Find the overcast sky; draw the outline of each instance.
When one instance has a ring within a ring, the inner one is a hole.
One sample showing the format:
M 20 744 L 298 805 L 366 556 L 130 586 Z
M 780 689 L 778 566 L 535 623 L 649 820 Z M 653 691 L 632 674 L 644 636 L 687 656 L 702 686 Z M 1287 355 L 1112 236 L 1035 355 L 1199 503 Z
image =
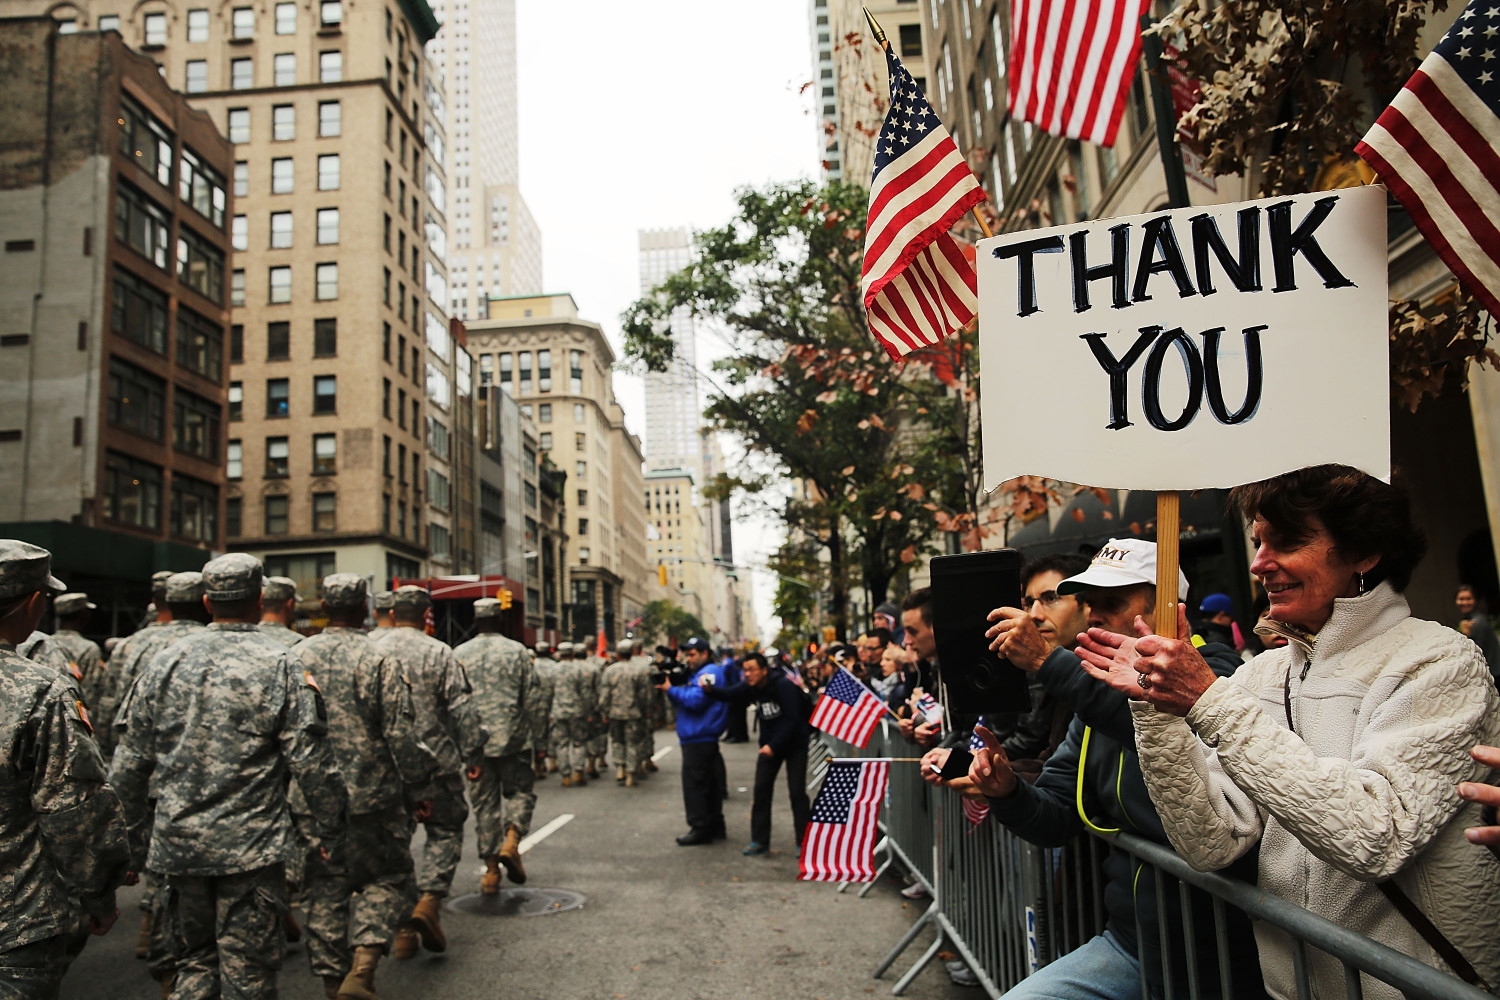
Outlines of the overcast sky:
M 621 312 L 639 295 L 638 230 L 670 227 L 707 228 L 730 217 L 735 187 L 815 176 L 820 151 L 812 98 L 800 92 L 813 75 L 807 0 L 763 0 L 750 6 L 700 0 L 642 0 L 629 4 L 599 0 L 517 0 L 517 30 L 521 190 L 542 231 L 545 292 L 572 292 L 583 317 L 600 323 L 619 353 Z M 779 533 L 761 521 L 735 526 L 735 556 L 738 563 L 758 566 L 780 541 Z M 645 438 L 641 379 L 616 373 L 615 386 L 631 429 Z M 774 579 L 760 572 L 753 575 L 759 622 L 768 640 L 775 630 L 769 616 Z M 706 365 L 718 345 L 700 338 L 699 362 Z

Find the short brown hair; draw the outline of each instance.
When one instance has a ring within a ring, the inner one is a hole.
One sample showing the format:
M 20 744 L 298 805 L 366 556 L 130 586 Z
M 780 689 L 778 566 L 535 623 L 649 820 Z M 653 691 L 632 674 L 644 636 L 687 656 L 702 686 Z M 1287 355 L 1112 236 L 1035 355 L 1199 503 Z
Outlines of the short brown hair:
M 1401 487 L 1383 482 L 1355 468 L 1344 465 L 1328 464 L 1304 468 L 1231 490 L 1227 502 L 1249 523 L 1257 516 L 1263 518 L 1279 536 L 1294 545 L 1305 541 L 1316 531 L 1315 520 L 1327 530 L 1343 558 L 1352 562 L 1378 555 L 1379 563 L 1363 577 L 1367 588 L 1386 580 L 1398 593 L 1405 590 L 1426 549 L 1425 536 L 1412 517 L 1409 497 Z
M 930 587 L 924 587 L 913 591 L 907 595 L 900 605 L 903 612 L 913 610 L 918 611 L 924 624 L 931 626 L 931 612 L 932 592 Z

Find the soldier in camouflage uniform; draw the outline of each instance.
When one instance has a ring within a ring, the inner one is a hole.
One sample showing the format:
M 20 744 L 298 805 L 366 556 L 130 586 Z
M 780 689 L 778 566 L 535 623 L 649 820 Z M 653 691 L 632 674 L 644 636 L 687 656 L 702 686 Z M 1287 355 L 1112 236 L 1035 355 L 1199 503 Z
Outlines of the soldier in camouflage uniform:
M 481 756 L 487 734 L 471 696 L 472 690 L 461 665 L 447 645 L 424 634 L 425 616 L 432 603 L 426 590 L 409 584 L 395 591 L 394 612 L 397 627 L 371 634 L 384 653 L 398 664 L 411 683 L 414 708 L 422 730 L 422 739 L 438 758 L 437 773 L 421 797 L 431 801 L 431 814 L 422 822 L 426 832 L 421 875 L 417 884 L 421 894 L 408 922 L 398 930 L 393 951 L 398 959 L 414 957 L 419 945 L 437 953 L 447 948 L 440 922 L 441 901 L 448 893 L 462 853 L 464 826 L 468 813 L 463 784 L 466 763 L 472 780 L 479 777 Z
M 470 799 L 475 810 L 478 852 L 486 865 L 480 891 L 490 896 L 499 892 L 501 865 L 512 881 L 520 885 L 527 881 L 519 850 L 521 839 L 529 834 L 535 802 L 532 752 L 534 727 L 533 707 L 540 697 L 540 682 L 529 651 L 520 643 L 499 633 L 502 610 L 498 600 L 487 598 L 474 601 L 475 637 L 454 650 L 474 689 L 474 700 L 489 736 L 480 777 L 470 785 Z
M 553 749 L 551 716 L 557 665 L 551 654 L 551 644 L 544 640 L 536 643 L 534 647 L 534 665 L 538 681 L 538 697 L 531 707 L 530 714 L 532 719 L 535 775 L 537 780 L 545 780 L 548 775 L 548 761 Z M 551 760 L 551 769 L 556 770 L 556 761 L 554 756 Z
M 305 637 L 291 627 L 296 618 L 297 593 L 295 580 L 285 577 L 270 577 L 265 579 L 263 586 L 263 606 L 259 630 L 277 640 L 284 646 L 290 647 L 301 642 Z
M 374 613 L 375 630 L 395 628 L 393 615 L 394 601 L 394 593 L 390 591 L 379 591 L 374 596 L 372 602 Z
M 50 554 L 44 549 L 15 540 L 0 540 L 0 757 L 6 779 L 0 782 L 0 997 L 55 998 L 70 957 L 70 948 L 78 928 L 80 900 L 88 931 L 103 935 L 117 918 L 114 889 L 126 878 L 130 855 L 125 824 L 118 799 L 105 780 L 105 770 L 74 684 L 53 670 L 15 654 L 16 642 L 29 636 L 46 609 L 46 591 L 66 589 L 50 573 Z
M 110 775 L 133 826 L 152 824 L 148 866 L 165 874 L 169 919 L 177 939 L 178 973 L 172 996 L 180 1000 L 225 996 L 249 999 L 274 997 L 285 945 L 282 927 L 286 887 L 284 860 L 291 831 L 285 790 L 291 777 L 303 788 L 323 849 L 336 853 L 345 830 L 346 791 L 325 740 L 327 713 L 312 674 L 304 670 L 297 655 L 259 632 L 262 569 L 257 558 L 235 552 L 208 562 L 202 575 L 214 622 L 158 654 L 138 679 L 123 710 L 125 728 Z
M 308 951 L 312 973 L 322 978 L 327 997 L 360 1000 L 374 999 L 374 975 L 380 957 L 388 952 L 395 930 L 418 898 L 410 849 L 411 824 L 409 806 L 416 807 L 420 790 L 432 777 L 438 761 L 422 741 L 412 701 L 412 686 L 395 659 L 388 656 L 363 632 L 367 590 L 363 576 L 336 573 L 324 579 L 322 602 L 330 623 L 325 630 L 297 645 L 297 655 L 320 684 L 329 715 L 328 745 L 349 790 L 350 828 L 344 851 L 329 863 L 316 856 L 309 860 L 306 886 Z
M 652 667 L 649 659 L 642 654 L 640 640 L 633 640 L 631 654 L 627 662 L 635 685 L 636 701 L 639 714 L 628 726 L 638 750 L 634 770 L 637 781 L 645 780 L 651 772 L 657 769 L 651 757 L 654 752 L 654 727 L 650 716 L 656 697 L 660 694 L 652 684 Z
M 591 655 L 586 646 L 577 645 L 574 653 L 581 658 L 590 674 L 595 708 L 591 718 L 587 748 L 588 752 L 588 772 L 590 778 L 598 778 L 602 771 L 608 771 L 609 722 L 606 716 L 602 696 L 603 672 L 610 664 L 608 657 Z
M 627 639 L 617 643 L 615 661 L 606 667 L 601 677 L 599 711 L 608 720 L 609 746 L 615 762 L 617 784 L 634 787 L 637 777 L 636 770 L 641 752 L 638 722 L 642 716 L 637 675 L 630 662 L 633 643 Z
M 558 761 L 564 787 L 587 785 L 587 744 L 590 720 L 595 708 L 592 678 L 584 662 L 573 658 L 575 645 L 564 641 L 558 645 L 559 662 L 554 689 L 552 716 Z
M 55 599 L 53 607 L 58 627 L 52 638 L 69 661 L 69 671 L 82 690 L 84 703 L 92 718 L 97 716 L 105 678 L 102 654 L 98 645 L 81 634 L 81 628 L 87 624 L 89 612 L 98 607 L 89 601 L 87 593 L 66 593 Z

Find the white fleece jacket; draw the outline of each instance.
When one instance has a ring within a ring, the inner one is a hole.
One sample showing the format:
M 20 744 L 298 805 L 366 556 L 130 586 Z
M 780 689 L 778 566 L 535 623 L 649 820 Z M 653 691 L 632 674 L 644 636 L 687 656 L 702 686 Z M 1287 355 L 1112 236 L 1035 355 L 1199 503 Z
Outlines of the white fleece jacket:
M 1150 794 L 1175 849 L 1198 870 L 1220 869 L 1259 844 L 1259 884 L 1265 890 L 1434 966 L 1451 971 L 1373 883 L 1393 878 L 1488 981 L 1500 981 L 1500 860 L 1464 839 L 1463 828 L 1481 823 L 1479 807 L 1459 800 L 1454 786 L 1461 781 L 1492 781 L 1496 772 L 1474 763 L 1468 752 L 1476 743 L 1500 744 L 1500 702 L 1480 650 L 1458 631 L 1412 617 L 1405 599 L 1383 583 L 1363 596 L 1338 600 L 1330 619 L 1311 644 L 1298 640 L 1257 657 L 1230 677 L 1217 679 L 1184 720 L 1139 701 L 1132 704 L 1140 762 Z M 1290 939 L 1276 928 L 1257 923 L 1257 939 L 1267 991 L 1278 998 L 1295 997 Z M 1313 998 L 1345 997 L 1342 964 L 1319 951 L 1308 949 Z M 1398 1000 L 1400 992 L 1364 975 L 1364 996 L 1370 1000 Z

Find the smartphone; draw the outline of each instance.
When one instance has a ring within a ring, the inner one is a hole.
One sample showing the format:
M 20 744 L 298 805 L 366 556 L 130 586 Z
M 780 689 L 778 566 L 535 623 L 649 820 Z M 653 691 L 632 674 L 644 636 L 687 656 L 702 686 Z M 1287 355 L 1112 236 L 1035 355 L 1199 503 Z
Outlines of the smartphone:
M 940 676 L 947 691 L 949 710 L 961 714 L 982 714 L 992 712 L 1028 712 L 1031 708 L 1027 674 L 989 649 L 987 615 L 1001 606 L 1019 607 L 1022 595 L 1020 574 L 1024 559 L 1014 548 L 933 557 L 930 563 L 932 602 L 932 624 L 938 655 Z

